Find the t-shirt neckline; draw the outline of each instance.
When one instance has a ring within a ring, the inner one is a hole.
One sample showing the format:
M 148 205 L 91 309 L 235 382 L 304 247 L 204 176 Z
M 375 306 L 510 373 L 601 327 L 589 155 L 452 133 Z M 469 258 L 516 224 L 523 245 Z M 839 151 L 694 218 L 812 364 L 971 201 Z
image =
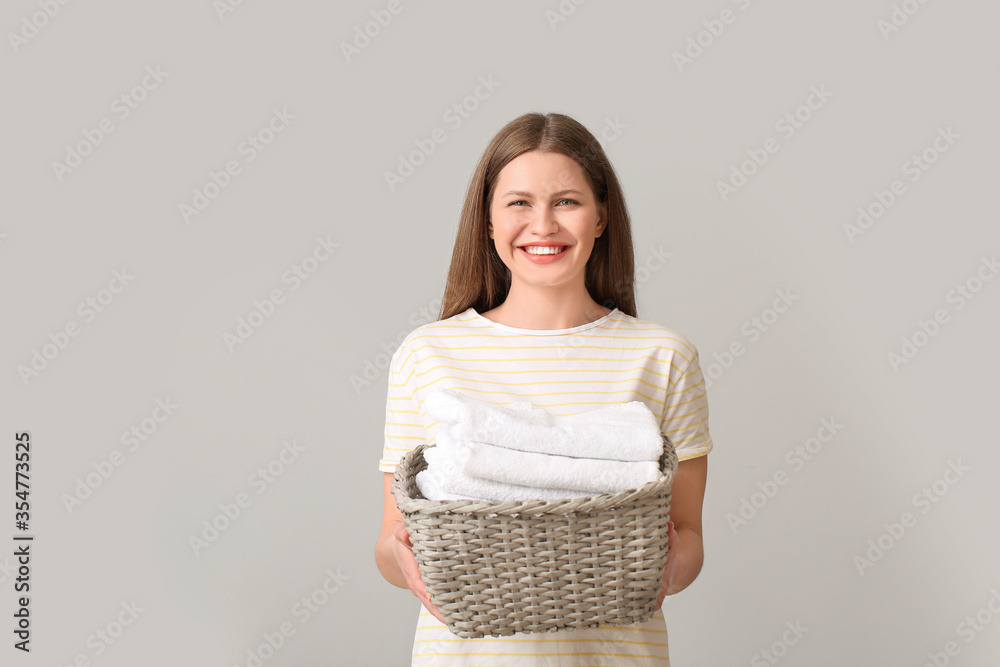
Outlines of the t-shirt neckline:
M 473 307 L 468 308 L 475 316 L 479 320 L 493 327 L 507 332 L 530 335 L 555 335 L 576 333 L 582 331 L 598 326 L 609 320 L 615 315 L 619 313 L 619 309 L 616 307 L 605 315 L 591 322 L 573 327 L 560 329 L 531 329 L 514 327 L 497 322 L 485 317 Z

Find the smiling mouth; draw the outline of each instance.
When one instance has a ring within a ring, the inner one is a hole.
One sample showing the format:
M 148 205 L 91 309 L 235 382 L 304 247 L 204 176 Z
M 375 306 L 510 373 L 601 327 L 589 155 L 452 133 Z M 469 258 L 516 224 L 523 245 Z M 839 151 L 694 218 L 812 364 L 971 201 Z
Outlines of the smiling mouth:
M 534 256 L 553 256 L 561 254 L 567 250 L 569 246 L 561 246 L 555 253 L 550 250 L 556 246 L 520 246 L 519 249 L 527 254 Z M 543 252 L 531 252 L 527 249 L 530 247 L 543 249 Z

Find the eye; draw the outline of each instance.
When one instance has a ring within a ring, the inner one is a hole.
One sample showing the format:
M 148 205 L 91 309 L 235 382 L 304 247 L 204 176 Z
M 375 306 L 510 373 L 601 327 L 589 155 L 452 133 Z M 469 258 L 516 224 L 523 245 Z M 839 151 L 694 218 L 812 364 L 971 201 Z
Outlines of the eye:
M 508 202 L 508 206 L 512 206 L 516 204 L 522 204 L 522 203 L 526 204 L 528 203 L 524 200 L 516 200 L 509 203 Z
M 580 203 L 575 200 L 574 200 L 566 198 L 560 200 L 556 203 L 569 202 L 570 204 L 574 204 L 579 205 L 579 204 Z

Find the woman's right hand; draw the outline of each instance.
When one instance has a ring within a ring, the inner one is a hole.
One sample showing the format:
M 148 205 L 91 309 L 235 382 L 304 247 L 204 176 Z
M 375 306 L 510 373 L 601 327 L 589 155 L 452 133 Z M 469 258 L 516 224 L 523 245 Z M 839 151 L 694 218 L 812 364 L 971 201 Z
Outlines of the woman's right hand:
M 409 536 L 404 523 L 400 521 L 394 530 L 395 546 L 393 550 L 398 564 L 409 588 L 429 612 L 433 615 L 443 624 L 447 624 L 437 607 L 431 602 L 430 597 L 423 582 Z

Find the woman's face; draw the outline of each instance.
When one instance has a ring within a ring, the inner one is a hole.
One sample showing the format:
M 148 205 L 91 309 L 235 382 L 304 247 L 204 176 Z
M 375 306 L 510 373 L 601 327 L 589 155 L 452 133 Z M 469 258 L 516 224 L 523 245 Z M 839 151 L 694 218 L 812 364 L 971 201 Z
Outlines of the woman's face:
M 489 234 L 501 259 L 510 270 L 512 279 L 539 286 L 567 285 L 577 281 L 583 289 L 586 265 L 597 237 L 601 235 L 607 223 L 605 209 L 598 205 L 581 167 L 572 159 L 560 153 L 532 151 L 520 155 L 507 164 L 499 175 L 490 208 Z M 525 247 L 541 245 L 557 246 L 558 254 L 531 255 Z

